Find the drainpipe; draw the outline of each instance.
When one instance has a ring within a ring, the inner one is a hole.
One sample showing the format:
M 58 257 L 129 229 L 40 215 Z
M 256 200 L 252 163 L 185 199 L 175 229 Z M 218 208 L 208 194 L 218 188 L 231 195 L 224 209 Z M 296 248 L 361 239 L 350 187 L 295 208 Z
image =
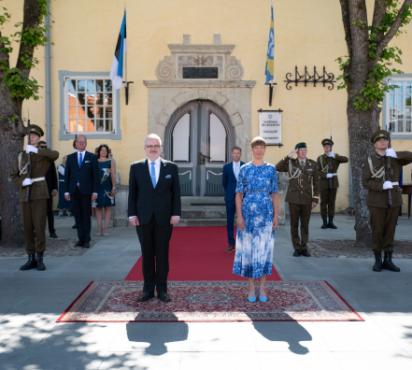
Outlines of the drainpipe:
M 50 31 L 51 24 L 50 9 L 51 7 L 50 0 L 47 0 L 47 13 L 45 17 L 46 40 L 45 51 L 45 123 L 46 139 L 48 147 L 52 149 L 52 106 L 51 83 L 51 29 Z

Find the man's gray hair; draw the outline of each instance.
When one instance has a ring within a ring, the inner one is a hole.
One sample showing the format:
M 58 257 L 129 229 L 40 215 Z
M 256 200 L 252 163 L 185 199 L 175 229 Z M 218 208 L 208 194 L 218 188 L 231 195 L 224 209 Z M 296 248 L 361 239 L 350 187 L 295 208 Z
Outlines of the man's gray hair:
M 159 143 L 159 145 L 162 145 L 162 141 L 159 135 L 158 135 L 154 133 L 150 133 L 145 137 L 144 141 L 144 145 L 146 145 L 148 140 L 153 139 L 157 140 Z

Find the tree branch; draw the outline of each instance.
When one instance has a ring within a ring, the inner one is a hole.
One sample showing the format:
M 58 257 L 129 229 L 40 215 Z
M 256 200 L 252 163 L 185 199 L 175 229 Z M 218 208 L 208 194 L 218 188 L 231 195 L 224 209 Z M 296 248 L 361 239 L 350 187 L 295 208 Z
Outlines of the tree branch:
M 9 68 L 9 53 L 7 50 L 6 45 L 2 42 L 0 41 L 0 63 L 4 65 L 4 67 Z M 3 73 L 1 69 L 0 70 L 0 80 L 3 76 Z M 0 30 L 0 40 L 2 39 L 2 34 Z
M 40 8 L 38 0 L 24 0 L 24 14 L 22 30 L 22 37 L 25 30 L 38 27 L 42 20 L 41 15 Z M 21 71 L 21 77 L 28 78 L 30 73 L 30 69 L 25 62 L 28 57 L 31 61 L 34 53 L 34 49 L 37 45 L 26 43 L 21 40 L 19 52 L 16 65 L 17 69 Z
M 387 46 L 391 40 L 396 34 L 401 26 L 404 14 L 412 4 L 412 0 L 404 0 L 404 1 L 393 23 L 389 29 L 383 37 L 377 48 L 377 54 L 378 58 L 381 56 L 383 51 Z
M 340 1 L 342 17 L 345 34 L 345 38 L 347 46 L 349 57 L 351 57 L 352 51 L 351 31 L 351 27 L 349 19 L 349 7 L 348 0 L 338 0 Z
M 374 35 L 375 39 L 376 40 L 372 40 L 377 44 L 379 44 L 382 40 L 385 34 L 383 29 L 380 29 L 382 22 L 387 11 L 387 1 L 385 0 L 375 0 L 374 12 L 373 16 L 372 25 L 372 31 Z

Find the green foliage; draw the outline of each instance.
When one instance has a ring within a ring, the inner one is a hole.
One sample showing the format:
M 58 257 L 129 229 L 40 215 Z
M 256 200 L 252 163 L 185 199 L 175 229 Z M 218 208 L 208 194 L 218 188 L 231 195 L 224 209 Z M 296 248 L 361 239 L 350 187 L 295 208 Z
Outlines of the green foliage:
M 387 9 L 380 24 L 376 26 L 369 26 L 368 29 L 369 42 L 368 47 L 368 53 L 369 67 L 368 74 L 363 87 L 354 100 L 355 109 L 359 111 L 367 111 L 371 109 L 376 105 L 380 106 L 384 98 L 386 92 L 396 87 L 385 84 L 385 81 L 390 75 L 402 73 L 394 64 L 403 64 L 401 59 L 402 51 L 397 47 L 386 46 L 379 54 L 379 48 L 382 38 L 390 29 L 397 17 L 400 11 L 399 0 L 386 0 Z M 346 56 L 337 58 L 341 74 L 338 78 L 339 84 L 338 89 L 347 88 L 350 83 L 350 70 L 351 62 L 350 57 Z M 396 33 L 398 36 L 401 32 L 401 28 L 412 20 L 412 6 L 409 6 L 401 15 L 401 19 L 400 26 Z
M 15 23 L 16 32 L 9 36 L 0 35 L 0 53 L 8 57 L 12 50 L 12 44 L 16 43 L 20 45 L 20 51 L 19 62 L 22 67 L 20 71 L 17 67 L 9 67 L 7 62 L 3 61 L 0 65 L 0 80 L 8 89 L 11 95 L 14 99 L 21 100 L 32 98 L 36 100 L 39 98 L 38 92 L 40 87 L 37 80 L 33 78 L 27 77 L 31 69 L 38 64 L 38 59 L 33 56 L 33 50 L 37 47 L 43 45 L 47 42 L 46 35 L 46 29 L 44 25 L 44 18 L 47 13 L 47 0 L 38 0 L 37 4 L 39 8 L 39 17 L 36 21 L 36 26 L 23 28 L 23 22 Z M 0 8 L 0 27 L 10 19 L 10 15 L 5 7 Z

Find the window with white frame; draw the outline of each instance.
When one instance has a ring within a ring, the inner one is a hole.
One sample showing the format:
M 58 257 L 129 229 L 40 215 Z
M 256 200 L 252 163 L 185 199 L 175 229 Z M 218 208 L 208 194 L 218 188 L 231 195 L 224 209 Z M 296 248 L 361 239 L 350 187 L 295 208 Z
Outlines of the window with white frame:
M 384 123 L 387 130 L 394 134 L 407 135 L 412 135 L 412 76 L 407 77 L 403 76 L 404 77 L 389 78 L 388 84 L 395 87 L 386 93 L 384 105 L 385 109 L 384 114 Z
M 99 134 L 103 135 L 116 134 L 118 125 L 117 120 L 117 104 L 118 94 L 113 90 L 112 83 L 109 76 L 102 75 L 66 74 L 63 79 L 63 96 L 64 102 L 63 106 L 64 124 L 64 134 L 71 134 L 81 133 L 86 134 Z

